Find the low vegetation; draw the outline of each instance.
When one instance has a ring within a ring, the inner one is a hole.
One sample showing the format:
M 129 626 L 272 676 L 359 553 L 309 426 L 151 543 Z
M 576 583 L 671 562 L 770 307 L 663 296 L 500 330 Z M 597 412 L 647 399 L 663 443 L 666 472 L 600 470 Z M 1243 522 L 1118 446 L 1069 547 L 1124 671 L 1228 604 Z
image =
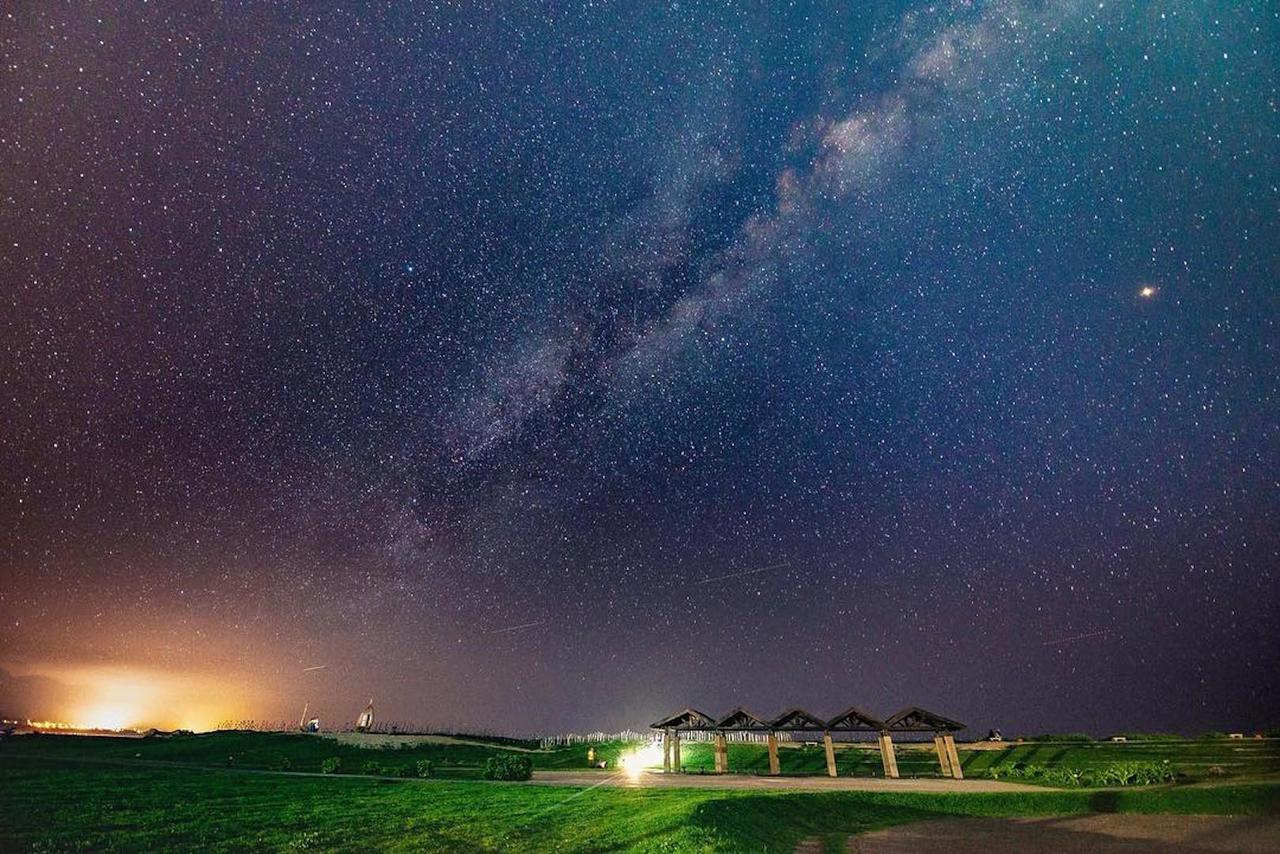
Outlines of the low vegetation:
M 1119 762 L 1091 768 L 1058 767 L 1020 763 L 990 773 L 991 778 L 1037 783 L 1060 788 L 1091 788 L 1150 785 L 1173 782 L 1177 775 L 1172 765 L 1167 760 L 1163 762 Z
M 525 781 L 531 779 L 533 768 L 532 760 L 528 756 L 507 754 L 492 755 L 486 762 L 484 776 L 485 780 L 508 781 Z

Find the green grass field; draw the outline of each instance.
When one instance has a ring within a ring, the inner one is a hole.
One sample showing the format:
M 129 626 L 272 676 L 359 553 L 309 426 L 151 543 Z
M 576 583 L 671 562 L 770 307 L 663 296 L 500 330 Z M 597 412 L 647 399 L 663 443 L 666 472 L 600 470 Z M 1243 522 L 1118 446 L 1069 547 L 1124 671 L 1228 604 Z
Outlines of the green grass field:
M 1280 777 L 1280 740 L 1161 739 L 1120 744 L 1108 742 L 1010 744 L 1004 749 L 976 750 L 958 746 L 965 777 L 988 778 L 1019 763 L 1085 769 L 1121 762 L 1169 762 L 1184 780 L 1255 780 Z M 895 749 L 902 777 L 940 777 L 938 762 L 931 743 L 898 743 Z M 873 749 L 836 747 L 837 771 L 840 776 L 881 776 L 882 770 L 879 752 Z M 825 774 L 825 756 L 820 744 L 802 748 L 790 745 L 780 750 L 780 764 L 784 774 Z M 769 770 L 766 747 L 756 744 L 729 744 L 729 767 L 737 773 L 764 774 Z M 706 742 L 686 745 L 681 753 L 686 771 L 710 773 L 714 767 L 712 746 Z
M 604 787 L 586 789 L 448 779 L 421 781 L 263 772 L 287 756 L 293 772 L 314 772 L 325 757 L 339 755 L 355 766 L 372 754 L 385 763 L 449 759 L 454 776 L 467 775 L 497 748 L 465 744 L 423 744 L 408 750 L 369 750 L 311 736 L 219 733 L 199 736 L 141 740 L 55 736 L 19 737 L 0 743 L 0 850 L 39 851 L 96 850 L 364 850 L 371 849 L 458 851 L 791 851 L 800 839 L 818 837 L 836 847 L 850 834 L 901 823 L 948 816 L 1066 815 L 1097 811 L 1223 814 L 1255 814 L 1280 810 L 1274 742 L 1258 742 L 1271 750 L 1240 759 L 1230 783 L 1163 786 L 1144 789 L 962 794 L 839 792 L 756 792 L 696 789 L 632 790 Z M 1241 744 L 1182 742 L 1182 748 L 1143 745 L 1143 749 L 1174 751 L 1192 769 L 1236 755 Z M 1033 760 L 1106 761 L 1131 745 L 1055 745 L 1053 749 L 1084 752 L 1036 755 L 1037 745 L 1015 747 Z M 584 747 L 533 753 L 540 768 L 572 768 L 585 766 Z M 798 773 L 821 749 L 785 749 Z M 697 766 L 708 746 L 692 744 L 687 754 Z M 732 745 L 742 761 L 752 760 L 753 745 Z M 973 750 L 966 763 L 989 760 Z
M 356 773 L 371 759 L 390 769 L 413 766 L 420 758 L 432 761 L 437 776 L 449 778 L 478 778 L 486 758 L 506 748 L 472 743 L 422 743 L 403 749 L 369 748 L 312 735 L 245 732 L 219 732 L 169 738 L 130 739 L 56 736 L 22 736 L 11 741 L 10 750 L 50 757 L 85 757 L 170 762 L 213 767 L 280 769 L 286 762 L 292 771 L 319 771 L 325 758 L 340 757 L 345 772 Z M 1115 744 L 1110 742 L 1060 743 L 1028 743 L 997 750 L 974 750 L 959 746 L 966 777 L 988 777 L 1018 763 L 1085 768 L 1125 761 L 1169 761 L 1184 780 L 1250 781 L 1280 777 L 1280 740 L 1162 739 Z M 900 771 L 903 777 L 937 777 L 940 770 L 931 744 L 901 743 L 896 747 Z M 779 752 L 783 774 L 824 775 L 826 762 L 820 745 L 805 746 L 784 745 Z M 588 768 L 586 745 L 524 752 L 539 770 L 567 770 Z M 837 747 L 837 772 L 842 776 L 877 776 L 882 773 L 878 752 L 872 748 Z M 768 771 L 767 750 L 760 744 L 729 744 L 730 767 L 735 773 L 764 774 Z M 682 752 L 684 769 L 691 773 L 711 773 L 714 763 L 711 743 L 685 743 Z M 619 755 L 631 745 L 608 743 L 594 746 L 596 757 L 616 766 Z

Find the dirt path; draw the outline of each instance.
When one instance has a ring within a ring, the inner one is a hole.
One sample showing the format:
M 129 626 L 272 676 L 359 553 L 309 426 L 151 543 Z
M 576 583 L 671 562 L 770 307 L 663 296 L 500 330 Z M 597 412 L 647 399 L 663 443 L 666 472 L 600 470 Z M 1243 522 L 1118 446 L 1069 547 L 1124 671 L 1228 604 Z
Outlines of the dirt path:
M 1084 816 L 1054 818 L 966 819 L 927 821 L 859 835 L 849 839 L 846 850 L 855 854 L 989 854 L 994 851 L 1014 851 L 1030 854 L 1151 854 L 1162 852 L 1268 854 L 1280 853 L 1280 816 L 1244 817 L 1117 814 L 1097 814 Z M 814 840 L 804 840 L 796 851 L 812 852 Z
M 600 785 L 640 788 L 679 788 L 814 791 L 932 792 L 969 793 L 987 792 L 1054 791 L 1043 787 L 989 780 L 905 779 L 892 779 L 861 777 L 781 777 L 735 775 L 666 774 L 647 771 L 638 775 L 584 771 L 535 771 L 532 783 L 547 785 L 595 786 Z

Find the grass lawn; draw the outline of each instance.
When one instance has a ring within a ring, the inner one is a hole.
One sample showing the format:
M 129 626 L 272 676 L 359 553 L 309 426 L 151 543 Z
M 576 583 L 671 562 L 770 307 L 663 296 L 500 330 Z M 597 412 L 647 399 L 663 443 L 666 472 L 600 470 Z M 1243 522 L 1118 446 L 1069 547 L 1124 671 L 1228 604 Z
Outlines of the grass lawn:
M 59 736 L 22 736 L 0 746 L 0 758 L 7 751 L 63 758 L 132 759 L 220 767 L 319 771 L 325 758 L 340 757 L 344 772 L 358 773 L 371 759 L 390 770 L 413 767 L 418 760 L 430 759 L 438 777 L 477 779 L 486 759 L 505 747 L 471 743 L 422 743 L 399 749 L 373 749 L 314 735 L 246 732 L 217 732 L 169 738 L 128 739 Z M 1076 768 L 1090 768 L 1123 761 L 1169 761 L 1183 779 L 1240 782 L 1280 778 L 1280 740 L 1164 739 L 1126 743 L 1029 743 L 998 750 L 971 750 L 961 745 L 959 752 L 966 777 L 990 777 L 1017 763 Z M 821 745 L 784 745 L 779 753 L 783 774 L 825 775 L 825 759 Z M 899 768 L 903 777 L 935 777 L 940 775 L 932 744 L 902 743 L 897 748 Z M 521 751 L 541 770 L 567 770 L 588 768 L 586 745 L 546 750 Z M 873 749 L 837 746 L 837 772 L 842 776 L 881 776 L 880 754 Z M 729 764 L 735 773 L 764 774 L 768 771 L 767 752 L 763 744 L 729 744 Z M 685 771 L 711 773 L 714 763 L 711 743 L 686 743 L 681 751 Z M 594 745 L 595 756 L 616 767 L 619 754 L 633 746 L 616 743 Z
M 971 778 L 999 776 L 1001 771 L 1018 763 L 1079 769 L 1095 768 L 1119 762 L 1169 762 L 1183 779 L 1192 780 L 1216 779 L 1235 781 L 1253 781 L 1280 777 L 1280 741 L 1273 739 L 1162 739 L 1124 743 L 1100 742 L 1065 743 L 1059 742 L 1012 744 L 1003 749 L 976 750 L 958 746 L 964 775 Z M 905 777 L 940 777 L 938 762 L 932 743 L 895 742 L 900 774 Z M 803 747 L 788 745 L 779 750 L 782 773 L 825 775 L 825 756 L 820 744 Z M 837 770 L 840 776 L 879 776 L 883 773 L 878 750 L 862 748 L 836 747 Z M 756 744 L 729 744 L 729 765 L 737 773 L 767 774 L 768 763 L 766 747 Z M 713 747 L 705 742 L 684 745 L 681 758 L 686 771 L 710 773 L 714 767 Z
M 369 750 L 314 737 L 247 733 L 221 733 L 180 738 L 138 740 L 52 736 L 14 738 L 0 744 L 0 850 L 351 850 L 386 849 L 456 851 L 790 851 L 801 838 L 820 837 L 837 847 L 849 834 L 901 823 L 948 816 L 1066 815 L 1097 811 L 1238 814 L 1274 813 L 1280 800 L 1280 782 L 1267 781 L 1129 789 L 970 794 L 839 792 L 755 792 L 695 789 L 632 790 L 604 787 L 588 789 L 488 783 L 460 779 L 392 781 L 342 775 L 325 777 L 260 772 L 288 756 L 293 771 L 315 771 L 325 757 L 337 755 L 357 767 L 369 755 L 386 764 L 449 760 L 456 775 L 469 773 L 497 748 L 457 744 L 423 744 L 407 750 Z M 584 747 L 534 754 L 540 768 L 584 766 Z M 821 749 L 788 749 L 795 770 Z M 735 745 L 739 760 L 752 762 L 754 745 Z M 688 753 L 696 765 L 705 746 L 695 744 Z
M 381 781 L 357 777 L 316 777 L 228 770 L 126 768 L 0 756 L 0 850 L 355 850 L 359 849 L 548 851 L 790 851 L 801 838 L 820 836 L 835 843 L 852 833 L 912 821 L 949 816 L 1065 815 L 1094 811 L 1254 814 L 1276 810 L 1280 785 L 1190 786 L 1118 791 L 1053 791 L 1007 794 L 766 793 L 695 790 L 582 789 L 460 781 Z

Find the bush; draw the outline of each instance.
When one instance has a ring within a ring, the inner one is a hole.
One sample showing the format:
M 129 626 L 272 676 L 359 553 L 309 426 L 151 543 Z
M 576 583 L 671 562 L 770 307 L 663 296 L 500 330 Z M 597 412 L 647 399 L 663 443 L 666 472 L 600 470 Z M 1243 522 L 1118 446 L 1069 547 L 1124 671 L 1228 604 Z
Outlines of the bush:
M 404 778 L 414 777 L 415 773 L 414 768 L 408 765 L 402 765 L 395 768 L 392 775 L 399 777 Z
M 1091 735 L 1084 733 L 1063 733 L 1059 734 L 1049 733 L 1029 736 L 1027 741 L 1046 742 L 1091 742 L 1095 740 Z
M 364 763 L 362 767 L 362 773 L 368 775 L 381 775 L 384 773 L 384 769 L 377 761 L 369 760 Z
M 342 762 L 341 758 L 336 756 L 327 758 L 321 763 L 321 772 L 325 774 L 332 774 L 340 772 L 342 766 Z
M 420 778 L 428 778 L 432 776 L 433 772 L 433 766 L 431 761 L 427 759 L 421 759 L 416 764 L 416 776 Z
M 1061 788 L 1135 786 L 1171 782 L 1177 777 L 1172 765 L 1166 762 L 1120 762 L 1094 768 L 1081 769 L 1066 767 L 1050 767 L 1017 763 L 1009 768 L 992 770 L 992 777 L 997 779 L 1001 777 L 1042 784 Z
M 281 771 L 288 771 L 291 767 L 291 761 L 287 756 L 277 755 L 273 759 L 270 765 L 272 770 Z
M 532 773 L 532 761 L 529 757 L 512 754 L 499 754 L 488 758 L 485 765 L 484 778 L 489 780 L 522 781 L 531 779 Z

